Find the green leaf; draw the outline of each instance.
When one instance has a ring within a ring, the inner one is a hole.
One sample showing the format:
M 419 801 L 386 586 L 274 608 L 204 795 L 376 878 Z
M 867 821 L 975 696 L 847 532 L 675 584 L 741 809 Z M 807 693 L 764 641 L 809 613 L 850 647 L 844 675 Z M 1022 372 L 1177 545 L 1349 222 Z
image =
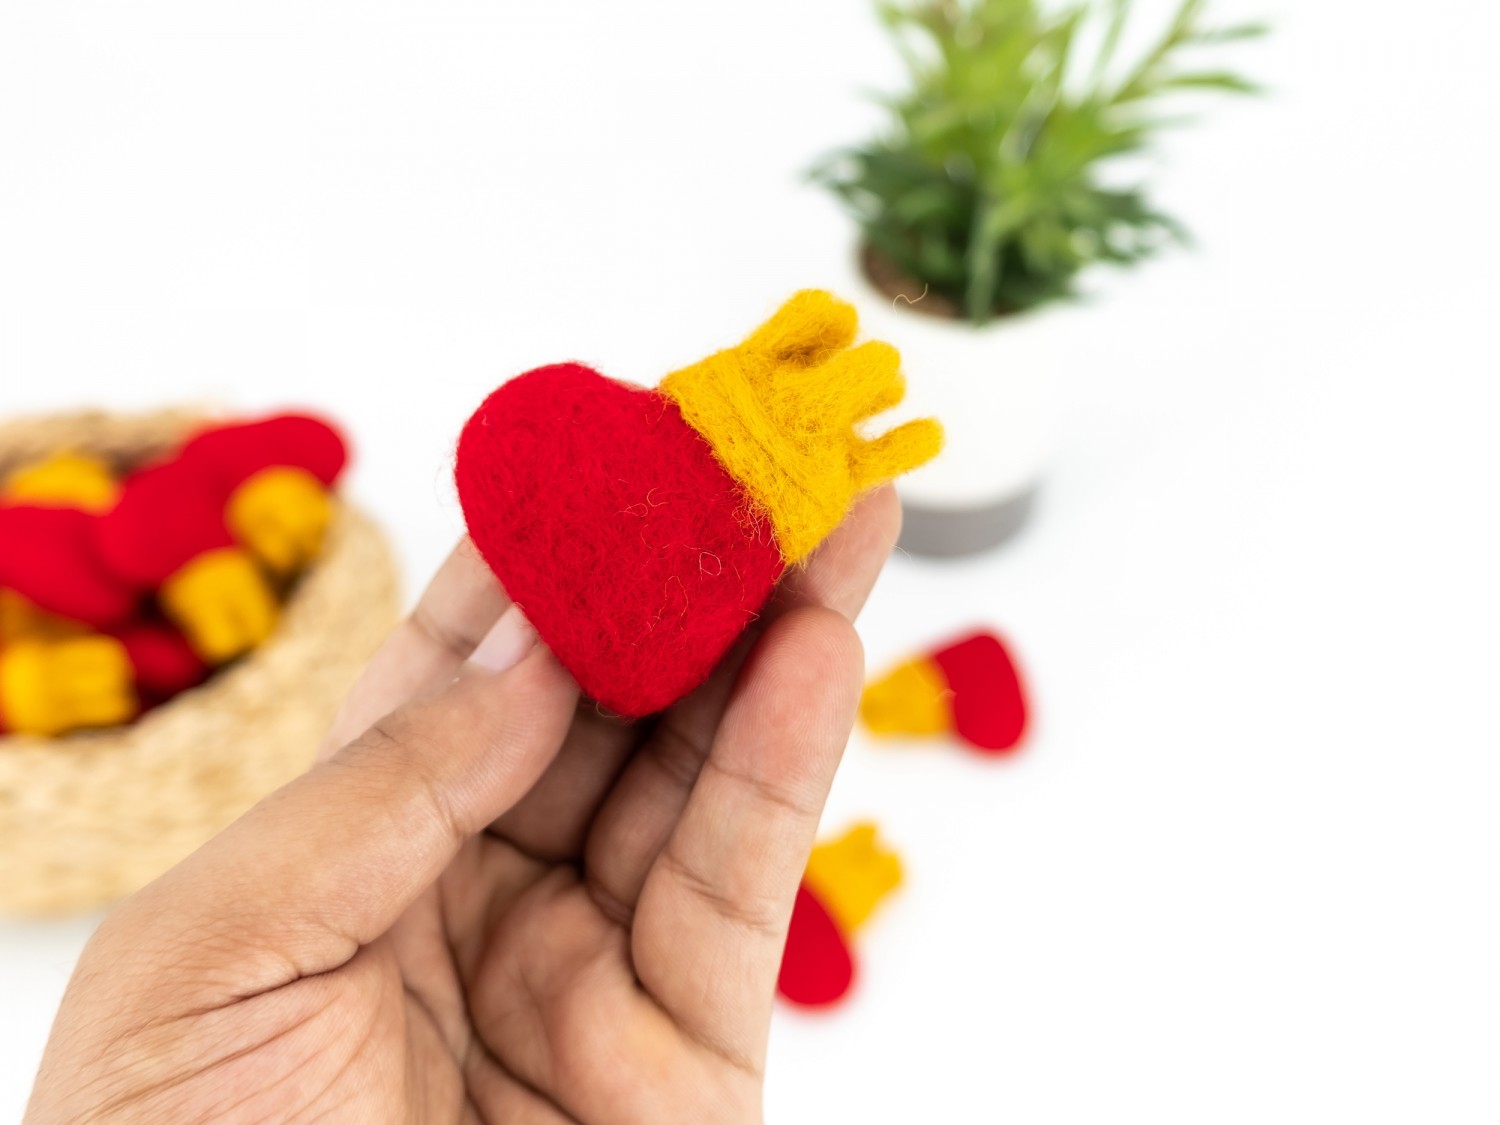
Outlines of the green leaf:
M 1226 72 L 1200 72 L 1174 75 L 1163 79 L 1158 86 L 1158 90 L 1191 89 L 1211 89 L 1244 94 L 1256 94 L 1262 92 L 1262 87 L 1240 76 Z
M 1266 34 L 1265 24 L 1246 23 L 1214 28 L 1204 20 L 1212 0 L 1182 0 L 1146 50 L 1122 67 L 1125 76 L 1109 87 L 1133 9 L 1131 0 L 873 0 L 906 67 L 906 88 L 876 99 L 890 118 L 882 136 L 856 148 L 834 152 L 810 168 L 809 176 L 836 194 L 861 226 L 867 242 L 903 270 L 961 305 L 973 321 L 1071 295 L 1078 272 L 1095 262 L 1135 263 L 1188 234 L 1170 218 L 1153 209 L 1142 190 L 1107 188 L 1110 162 L 1149 149 L 1161 132 L 1184 121 L 1162 110 L 1162 100 L 1190 93 L 1243 94 L 1259 87 L 1234 72 L 1181 60 Z M 1081 27 L 1094 18 L 1102 19 L 1101 39 L 1091 56 L 1082 50 Z
M 993 308 L 996 293 L 1002 273 L 1002 265 L 999 250 L 1004 231 L 999 221 L 999 209 L 993 200 L 981 198 L 976 207 L 975 220 L 972 225 L 965 263 L 968 279 L 965 289 L 965 312 L 970 319 L 977 323 L 984 323 Z
M 1267 22 L 1254 22 L 1201 31 L 1195 37 L 1195 42 L 1204 45 L 1212 45 L 1263 38 L 1271 33 L 1273 27 Z
M 1108 0 L 1109 11 L 1108 22 L 1100 47 L 1096 55 L 1090 84 L 1096 92 L 1101 88 L 1119 45 L 1129 15 L 1129 0 Z

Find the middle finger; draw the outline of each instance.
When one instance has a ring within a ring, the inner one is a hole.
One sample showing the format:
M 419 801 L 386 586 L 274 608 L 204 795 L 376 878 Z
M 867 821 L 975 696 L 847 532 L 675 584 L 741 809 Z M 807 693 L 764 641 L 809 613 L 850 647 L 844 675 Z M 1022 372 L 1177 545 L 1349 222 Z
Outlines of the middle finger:
M 630 758 L 590 826 L 584 847 L 585 877 L 600 907 L 623 921 L 628 920 L 650 868 L 672 832 L 700 772 L 741 667 L 759 635 L 776 616 L 798 606 L 824 606 L 853 620 L 862 608 L 900 531 L 900 509 L 893 489 L 886 487 L 867 494 L 803 569 L 787 576 L 773 603 L 700 688 L 663 715 L 637 754 Z

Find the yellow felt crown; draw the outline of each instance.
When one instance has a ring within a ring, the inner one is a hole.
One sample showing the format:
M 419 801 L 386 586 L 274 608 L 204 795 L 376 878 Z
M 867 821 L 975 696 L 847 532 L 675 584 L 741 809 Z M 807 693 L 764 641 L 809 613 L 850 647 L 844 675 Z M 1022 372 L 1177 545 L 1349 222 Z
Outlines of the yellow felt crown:
M 823 290 L 799 291 L 745 341 L 665 377 L 659 388 L 676 402 L 685 420 L 711 444 L 719 461 L 769 517 L 786 563 L 800 562 L 842 521 L 856 495 L 927 462 L 940 451 L 943 439 L 940 425 L 930 418 L 908 422 L 870 440 L 857 433 L 859 423 L 901 402 L 905 389 L 897 349 L 877 340 L 851 347 L 858 326 L 854 309 Z

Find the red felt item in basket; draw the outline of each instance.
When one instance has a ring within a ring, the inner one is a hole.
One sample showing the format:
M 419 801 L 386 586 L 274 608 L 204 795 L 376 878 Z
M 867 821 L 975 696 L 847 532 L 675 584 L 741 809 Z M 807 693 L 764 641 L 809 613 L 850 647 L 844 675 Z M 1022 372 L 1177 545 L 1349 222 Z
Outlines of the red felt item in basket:
M 283 414 L 251 422 L 214 427 L 201 431 L 184 444 L 178 456 L 206 476 L 225 498 L 245 480 L 264 469 L 275 466 L 302 468 L 327 487 L 331 487 L 346 466 L 347 446 L 339 431 L 327 421 L 307 414 Z
M 224 492 L 191 463 L 176 458 L 136 471 L 124 480 L 119 499 L 111 511 L 99 517 L 97 537 L 101 559 L 122 579 L 144 590 L 154 590 L 187 563 L 205 552 L 235 545 L 224 521 Z
M 740 486 L 720 465 L 708 444 L 682 420 L 677 405 L 661 393 L 611 380 L 580 364 L 563 364 L 527 372 L 496 389 L 465 425 L 458 443 L 456 481 L 467 524 L 475 544 L 506 590 L 585 692 L 613 711 L 632 718 L 659 711 L 702 681 L 768 599 L 784 565 L 769 524 L 754 519 Z
M 135 622 L 116 630 L 113 634 L 121 643 L 131 664 L 138 694 L 143 704 L 156 705 L 200 683 L 207 677 L 209 668 L 196 654 L 179 631 L 166 622 Z
M 236 488 L 261 470 L 275 466 L 303 468 L 326 486 L 334 482 L 346 463 L 345 441 L 330 424 L 306 415 L 280 415 L 255 422 L 216 427 L 201 431 L 170 458 L 136 471 L 125 479 L 116 507 L 99 519 L 100 554 L 108 565 L 125 579 L 144 588 L 155 588 L 196 556 L 236 543 L 225 523 L 225 507 Z
M 45 611 L 101 629 L 127 618 L 136 609 L 137 597 L 132 585 L 116 576 L 100 557 L 95 538 L 99 516 L 74 508 L 0 505 L 0 586 L 14 591 Z

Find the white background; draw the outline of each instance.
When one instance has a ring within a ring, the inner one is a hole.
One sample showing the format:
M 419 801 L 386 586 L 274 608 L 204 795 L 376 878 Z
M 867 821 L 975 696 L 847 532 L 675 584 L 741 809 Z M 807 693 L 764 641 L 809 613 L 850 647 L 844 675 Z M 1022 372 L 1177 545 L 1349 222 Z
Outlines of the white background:
M 1500 570 L 1495 377 L 1497 8 L 1484 0 L 1245 0 L 1228 10 L 1275 17 L 1276 38 L 1237 57 L 1275 91 L 1265 100 L 1206 107 L 1206 126 L 1173 138 L 1154 174 L 1160 201 L 1190 222 L 1202 245 L 1110 282 L 1070 357 L 1060 446 L 1035 523 L 1000 554 L 959 565 L 893 560 L 863 624 L 872 667 L 978 619 L 1005 629 L 1030 674 L 1038 715 L 1033 744 L 1014 764 L 853 743 L 825 824 L 873 815 L 906 856 L 910 882 L 862 936 L 863 984 L 852 1004 L 828 1017 L 780 1013 L 773 1034 L 767 1113 L 772 1121 L 1494 1122 L 1500 1115 Z M 857 91 L 889 83 L 895 68 L 861 1 L 219 4 L 0 1 L 0 409 L 209 401 L 246 409 L 307 402 L 345 419 L 360 447 L 352 488 L 395 534 L 413 585 L 434 566 L 461 528 L 447 480 L 450 445 L 466 413 L 506 374 L 570 355 L 642 382 L 735 338 L 788 291 L 832 276 L 851 235 L 835 205 L 797 175 L 825 147 L 860 139 L 877 118 Z M 0 924 L 0 1121 L 18 1117 L 54 1006 L 92 921 Z

